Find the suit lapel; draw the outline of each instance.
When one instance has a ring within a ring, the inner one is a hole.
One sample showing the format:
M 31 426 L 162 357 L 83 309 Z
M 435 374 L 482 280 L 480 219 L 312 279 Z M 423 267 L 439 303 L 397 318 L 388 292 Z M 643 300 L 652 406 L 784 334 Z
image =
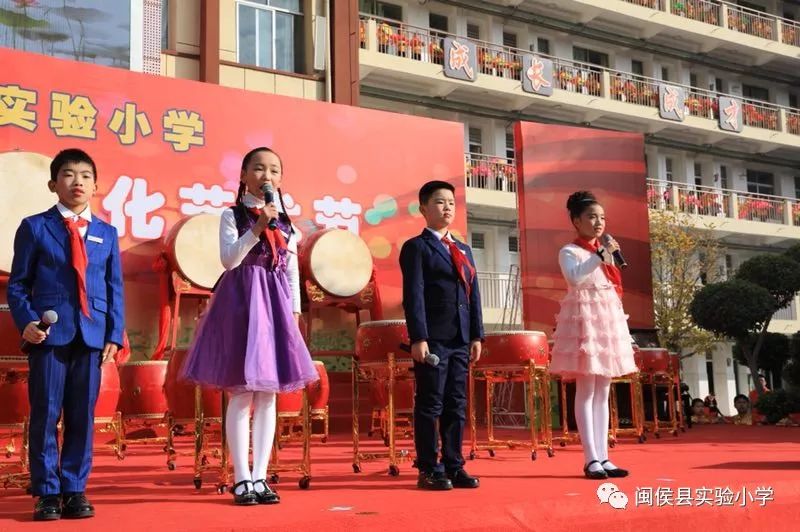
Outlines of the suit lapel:
M 448 264 L 452 265 L 452 260 L 449 254 L 440 240 L 427 229 L 423 229 L 422 238 L 426 241 L 428 245 L 432 247 Z
M 47 218 L 45 225 L 59 246 L 61 246 L 64 251 L 67 251 L 67 244 L 69 237 L 67 230 L 64 224 L 63 217 L 55 206 L 45 213 L 46 220 Z

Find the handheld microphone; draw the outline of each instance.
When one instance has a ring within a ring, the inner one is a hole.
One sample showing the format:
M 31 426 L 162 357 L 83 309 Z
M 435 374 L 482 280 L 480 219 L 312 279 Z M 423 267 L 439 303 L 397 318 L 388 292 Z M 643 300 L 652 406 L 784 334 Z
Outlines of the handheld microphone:
M 613 254 L 614 261 L 616 262 L 617 266 L 623 269 L 627 267 L 628 265 L 623 256 L 620 250 L 615 250 Z M 612 238 L 608 233 L 604 233 L 602 237 L 602 241 L 604 246 L 608 246 Z
M 49 330 L 50 326 L 58 321 L 58 316 L 56 312 L 52 310 L 48 310 L 43 313 L 41 320 L 37 327 L 41 331 L 46 333 Z M 20 348 L 23 353 L 28 354 L 35 344 L 31 343 L 24 339 L 21 344 Z
M 440 359 L 436 354 L 430 353 L 426 353 L 424 358 L 424 362 L 434 367 L 438 366 Z M 405 352 L 411 353 L 411 346 L 408 344 L 400 344 L 399 348 Z
M 264 199 L 266 204 L 274 203 L 274 193 L 271 184 L 267 182 L 261 186 L 261 190 L 264 195 Z M 277 230 L 277 219 L 271 219 L 268 223 L 268 228 L 271 230 Z

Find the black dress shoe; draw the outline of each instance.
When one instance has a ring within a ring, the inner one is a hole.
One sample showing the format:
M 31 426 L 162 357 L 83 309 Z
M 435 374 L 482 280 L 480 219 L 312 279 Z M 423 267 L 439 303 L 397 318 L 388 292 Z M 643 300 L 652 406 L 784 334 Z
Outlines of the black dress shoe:
M 599 471 L 593 471 L 589 470 L 590 466 L 595 463 L 600 464 L 600 461 L 594 460 L 586 464 L 584 468 L 584 473 L 586 478 L 596 480 L 607 479 L 609 475 L 607 473 L 603 468 Z
M 630 474 L 627 470 L 619 468 L 609 469 L 604 468 L 605 473 L 606 472 L 608 477 L 615 478 L 621 478 L 626 477 Z M 610 461 L 606 460 L 601 463 L 602 467 L 603 466 Z
M 421 489 L 440 491 L 450 490 L 453 489 L 453 485 L 450 480 L 442 473 L 419 473 L 417 487 Z
M 57 495 L 41 496 L 35 506 L 33 517 L 34 521 L 39 521 L 56 520 L 60 519 L 62 515 L 61 502 L 61 497 Z
M 279 495 L 272 490 L 267 484 L 266 479 L 261 479 L 253 482 L 254 490 L 258 504 L 277 504 L 281 501 Z M 264 488 L 262 490 L 255 489 L 257 485 Z
M 464 469 L 460 469 L 452 473 L 448 474 L 448 476 L 454 488 L 478 488 L 480 484 L 479 479 L 469 475 Z
M 244 480 L 233 485 L 230 490 L 233 495 L 235 505 L 254 505 L 258 504 L 258 499 L 253 487 L 252 481 L 248 480 Z M 239 486 L 243 487 L 243 490 L 237 493 Z
M 69 494 L 64 494 L 62 513 L 62 517 L 67 518 L 76 519 L 94 517 L 95 514 L 93 506 L 89 502 L 83 493 L 71 493 Z

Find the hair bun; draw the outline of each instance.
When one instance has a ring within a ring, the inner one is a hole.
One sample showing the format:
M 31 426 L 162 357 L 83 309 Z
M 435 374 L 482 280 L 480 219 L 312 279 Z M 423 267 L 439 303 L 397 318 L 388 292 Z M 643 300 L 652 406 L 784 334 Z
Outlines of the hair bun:
M 573 212 L 577 210 L 581 210 L 588 203 L 597 203 L 597 199 L 592 192 L 583 190 L 585 191 L 577 191 L 570 195 L 567 201 L 566 207 L 569 211 Z

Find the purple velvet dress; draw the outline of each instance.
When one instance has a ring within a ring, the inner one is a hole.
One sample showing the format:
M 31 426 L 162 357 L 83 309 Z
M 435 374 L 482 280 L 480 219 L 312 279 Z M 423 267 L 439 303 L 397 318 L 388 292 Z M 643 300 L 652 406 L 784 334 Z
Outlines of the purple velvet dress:
M 285 392 L 301 389 L 319 377 L 293 315 L 291 293 L 286 273 L 288 256 L 287 249 L 280 249 L 277 265 L 273 270 L 272 251 L 263 235 L 258 243 L 251 249 L 239 265 L 223 274 L 211 299 L 207 311 L 201 318 L 181 373 L 183 379 L 232 391 L 256 391 Z M 256 218 L 245 210 L 234 207 L 236 224 L 240 236 L 251 230 Z M 279 229 L 285 234 L 289 233 L 290 225 L 279 219 Z

